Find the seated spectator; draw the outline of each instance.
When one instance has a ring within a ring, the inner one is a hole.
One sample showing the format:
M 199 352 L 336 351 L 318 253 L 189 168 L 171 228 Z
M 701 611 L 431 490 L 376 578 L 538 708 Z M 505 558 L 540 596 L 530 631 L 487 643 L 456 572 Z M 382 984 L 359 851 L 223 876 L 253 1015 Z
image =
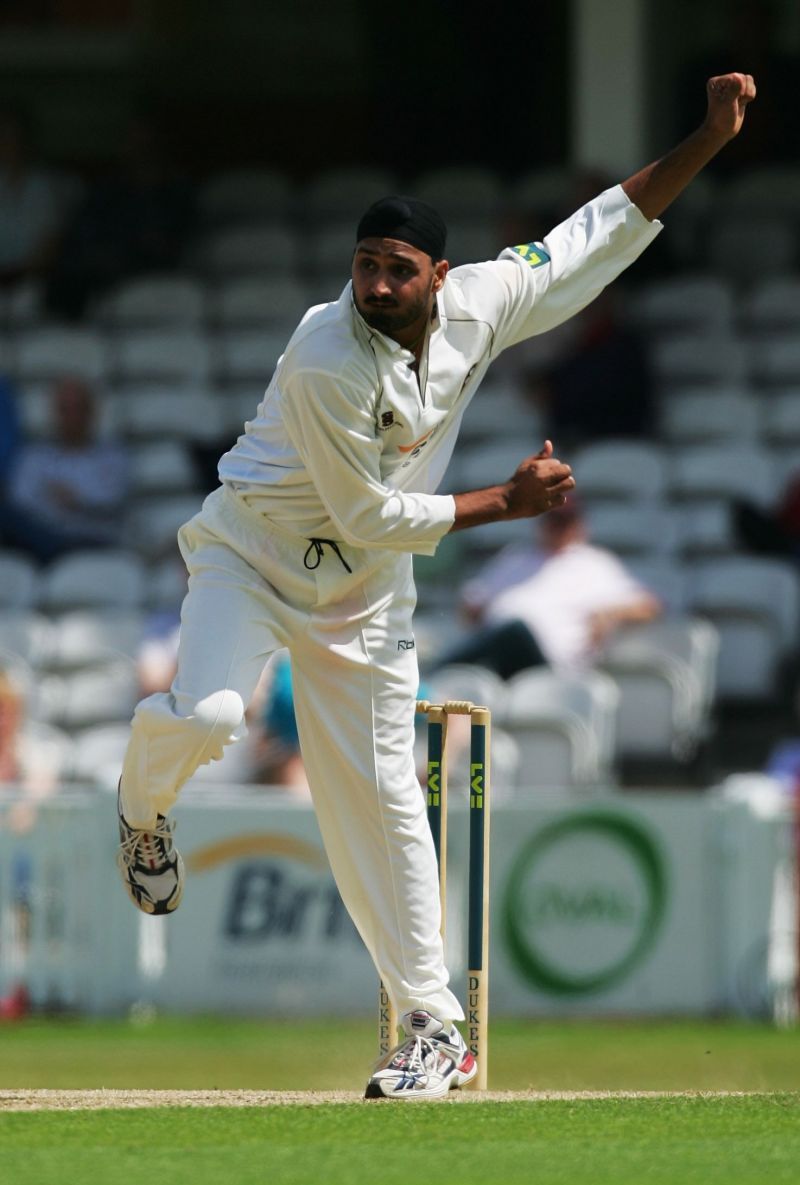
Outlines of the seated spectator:
M 122 445 L 98 439 L 95 432 L 95 405 L 92 392 L 84 381 L 66 377 L 55 384 L 52 395 L 53 438 L 49 441 L 24 443 L 19 449 L 9 475 L 6 503 L 0 511 L 0 534 L 7 545 L 29 552 L 43 563 L 77 548 L 112 546 L 119 543 L 121 513 L 128 489 L 128 459 Z
M 777 556 L 800 562 L 800 472 L 791 475 L 777 505 L 772 510 L 766 510 L 746 500 L 736 500 L 733 505 L 733 515 L 736 532 L 743 547 L 757 554 Z
M 576 336 L 566 349 L 543 371 L 529 376 L 533 396 L 545 412 L 546 433 L 559 440 L 561 447 L 571 447 L 587 440 L 646 436 L 652 425 L 652 388 L 646 344 L 640 332 L 624 322 L 620 315 L 617 292 L 607 289 L 575 318 Z
M 30 131 L 27 122 L 20 113 L 7 109 L 0 112 L 0 284 L 9 285 L 43 273 L 52 261 L 60 225 L 59 203 L 52 183 L 46 172 L 33 163 Z
M 94 184 L 68 230 L 50 278 L 46 300 L 48 307 L 58 315 L 76 320 L 82 316 L 89 300 L 130 275 L 176 268 L 191 227 L 194 200 L 190 186 L 170 168 L 155 125 L 144 118 L 133 119 L 124 138 L 120 163 L 113 175 Z
M 46 743 L 27 725 L 24 684 L 13 668 L 0 666 L 0 785 L 14 785 L 33 801 L 47 797 L 56 790 L 61 772 L 61 757 L 55 747 Z M 13 821 L 19 824 L 19 815 Z M 22 812 L 27 820 L 27 812 Z
M 288 653 L 283 652 L 278 654 L 268 668 L 268 674 L 263 688 L 265 699 L 261 715 L 262 733 L 260 748 L 258 778 L 268 785 L 285 787 L 301 797 L 309 796 L 308 785 L 299 745 L 299 739 L 294 710 L 291 665 Z
M 611 634 L 625 625 L 652 620 L 661 614 L 660 602 L 628 573 L 614 553 L 589 544 L 583 515 L 577 503 L 573 500 L 537 519 L 538 546 L 506 547 L 472 580 L 465 585 L 462 595 L 464 609 L 471 621 L 486 626 L 438 657 L 436 667 L 458 662 L 485 665 L 506 679 L 527 667 L 546 664 L 561 670 L 577 670 L 594 662 Z
M 21 434 L 16 393 L 10 381 L 4 376 L 0 374 L 0 504 L 4 498 L 6 485 L 11 464 L 20 442 Z

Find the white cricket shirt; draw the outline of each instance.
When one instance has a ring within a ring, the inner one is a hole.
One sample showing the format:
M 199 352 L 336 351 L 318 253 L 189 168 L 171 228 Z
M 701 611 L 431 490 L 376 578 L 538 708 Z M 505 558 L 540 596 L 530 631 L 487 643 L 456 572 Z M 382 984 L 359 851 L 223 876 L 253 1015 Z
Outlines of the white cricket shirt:
M 454 499 L 435 494 L 452 454 L 461 418 L 490 363 L 507 347 L 556 326 L 579 311 L 640 254 L 661 230 L 661 222 L 649 222 L 618 185 L 593 199 L 539 242 L 506 249 L 497 260 L 452 269 L 440 293 L 417 379 L 412 352 L 368 326 L 355 308 L 349 283 L 338 301 L 309 309 L 289 341 L 258 410 L 233 448 L 220 459 L 220 480 L 232 484 L 247 501 L 282 528 L 302 536 L 330 538 L 356 546 L 431 554 L 454 521 Z

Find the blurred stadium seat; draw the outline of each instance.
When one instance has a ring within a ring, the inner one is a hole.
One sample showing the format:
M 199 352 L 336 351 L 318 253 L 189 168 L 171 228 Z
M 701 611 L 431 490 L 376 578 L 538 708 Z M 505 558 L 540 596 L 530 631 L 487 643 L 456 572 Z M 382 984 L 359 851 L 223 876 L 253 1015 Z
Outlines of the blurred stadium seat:
M 0 607 L 8 609 L 25 609 L 31 607 L 36 601 L 38 590 L 38 566 L 24 554 L 8 551 L 0 551 Z
M 112 293 L 104 298 L 96 308 L 94 315 L 98 321 L 112 328 L 183 326 L 198 327 L 205 317 L 206 294 L 204 286 L 195 276 L 168 274 L 132 279 L 124 282 Z
M 533 787 L 558 787 L 606 785 L 614 781 L 613 767 L 615 756 L 616 719 L 619 702 L 619 692 L 614 682 L 607 674 L 591 670 L 574 676 L 562 675 L 546 669 L 533 669 L 516 674 L 508 683 L 508 699 L 502 726 L 516 739 L 520 752 L 520 764 L 526 785 Z
M 54 561 L 40 576 L 38 602 L 42 609 L 52 613 L 83 607 L 113 606 L 119 608 L 135 608 L 143 603 L 146 583 L 146 569 L 141 556 L 130 550 L 82 551 L 72 553 Z

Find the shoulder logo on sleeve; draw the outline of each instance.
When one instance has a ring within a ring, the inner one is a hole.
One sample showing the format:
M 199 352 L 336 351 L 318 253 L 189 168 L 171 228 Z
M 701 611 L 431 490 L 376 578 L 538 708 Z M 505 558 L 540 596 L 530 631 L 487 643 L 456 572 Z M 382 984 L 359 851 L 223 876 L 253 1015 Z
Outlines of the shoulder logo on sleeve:
M 532 267 L 537 267 L 550 262 L 550 256 L 541 245 L 534 243 L 528 243 L 514 246 L 510 249 L 517 254 L 527 263 Z

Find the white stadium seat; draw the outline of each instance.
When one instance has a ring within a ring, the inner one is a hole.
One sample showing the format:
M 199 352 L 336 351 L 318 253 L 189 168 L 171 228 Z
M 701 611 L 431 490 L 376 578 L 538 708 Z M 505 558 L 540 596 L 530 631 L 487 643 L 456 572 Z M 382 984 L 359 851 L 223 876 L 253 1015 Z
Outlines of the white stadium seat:
M 745 390 L 727 390 L 717 391 L 701 387 L 696 389 L 671 393 L 661 400 L 659 411 L 659 431 L 662 438 L 672 444 L 695 444 L 728 440 L 742 442 L 753 442 L 759 437 L 764 411 L 762 403 Z
M 592 544 L 609 549 L 625 557 L 644 554 L 659 555 L 674 553 L 677 541 L 677 522 L 672 508 L 657 500 L 623 501 L 614 499 L 607 501 L 589 500 L 586 505 L 586 517 L 589 539 Z
M 177 329 L 130 331 L 118 337 L 115 348 L 115 370 L 117 382 L 126 386 L 148 382 L 204 383 L 208 380 L 211 368 L 211 349 L 207 335 L 196 330 L 175 328 Z
M 748 293 L 744 294 L 741 314 L 742 322 L 749 333 L 771 333 L 792 328 L 800 330 L 800 279 L 795 275 L 773 276 L 758 284 Z
M 102 301 L 96 313 L 97 318 L 113 327 L 156 326 L 197 326 L 204 320 L 206 299 L 204 286 L 194 277 L 171 275 L 143 277 L 128 280 Z
M 16 355 L 16 378 L 21 381 L 51 380 L 67 376 L 75 376 L 94 382 L 104 379 L 108 372 L 108 352 L 106 340 L 99 332 L 86 328 L 41 327 L 22 334 L 18 341 Z
M 619 693 L 612 679 L 604 673 L 593 671 L 576 676 L 560 675 L 548 669 L 537 669 L 517 673 L 508 683 L 508 701 L 503 726 L 516 740 L 520 750 L 520 783 L 522 787 L 559 787 L 607 785 L 613 778 L 614 750 Z
M 481 218 L 487 222 L 504 208 L 504 190 L 499 177 L 493 170 L 476 166 L 445 166 L 426 172 L 416 178 L 413 189 L 414 195 L 435 207 L 448 223 L 464 217 Z
M 10 551 L 0 551 L 0 606 L 6 609 L 25 609 L 30 607 L 36 602 L 38 585 L 38 568 L 34 561 L 21 553 Z
M 634 577 L 659 599 L 666 612 L 673 614 L 683 613 L 686 605 L 688 576 L 686 567 L 677 561 L 673 555 L 651 555 L 640 554 L 626 556 L 626 566 Z
M 771 443 L 778 445 L 796 445 L 800 443 L 800 382 L 795 386 L 777 390 L 761 401 L 761 412 L 763 419 L 763 429 L 765 438 Z
M 486 382 L 481 385 L 464 413 L 455 459 L 457 460 L 465 444 L 485 446 L 507 440 L 515 440 L 518 454 L 517 461 L 521 461 L 527 448 L 536 452 L 545 438 L 545 423 L 540 409 L 527 401 L 516 385 L 493 382 L 490 371 Z
M 754 379 L 760 384 L 766 387 L 783 387 L 793 384 L 800 384 L 800 342 L 795 332 L 770 337 L 752 344 L 752 371 Z
M 795 217 L 800 206 L 800 168 L 796 165 L 762 165 L 745 172 L 738 173 L 726 183 L 724 196 L 725 208 L 739 214 L 762 217 L 766 214 L 784 214 Z
M 258 273 L 271 274 L 292 274 L 297 264 L 297 246 L 293 232 L 284 225 L 271 223 L 229 228 L 219 231 L 208 237 L 199 245 L 195 253 L 195 262 L 200 268 L 217 276 Z
M 116 419 L 120 432 L 133 441 L 146 441 L 170 439 L 192 441 L 213 441 L 221 436 L 225 428 L 225 396 L 202 387 L 156 386 L 146 385 L 142 387 L 126 388 L 110 401 L 116 408 Z
M 710 618 L 720 633 L 718 680 L 720 696 L 736 699 L 772 700 L 777 693 L 776 678 L 780 661 L 796 648 L 800 615 L 800 579 L 794 566 L 784 561 L 742 555 L 703 562 L 692 567 L 689 578 L 688 603 L 694 613 Z
M 681 504 L 675 511 L 676 533 L 676 547 L 684 557 L 694 557 L 730 554 L 738 549 L 738 541 L 734 525 L 730 502 L 722 498 L 701 498 Z
M 104 667 L 116 665 L 121 659 L 134 660 L 139 650 L 143 629 L 143 617 L 141 612 L 128 610 L 93 610 L 92 612 L 81 610 L 66 613 L 52 620 L 47 666 L 49 670 L 62 673 L 89 667 Z
M 735 282 L 751 283 L 755 273 L 760 278 L 772 275 L 781 275 L 791 270 L 797 259 L 797 244 L 794 223 L 796 208 L 786 217 L 764 215 L 763 208 L 755 214 L 745 215 L 732 214 L 728 217 L 715 219 L 706 233 L 706 261 L 713 270 Z M 757 268 L 754 260 L 757 251 Z
M 271 218 L 280 219 L 290 213 L 293 191 L 293 186 L 288 176 L 278 170 L 250 168 L 225 171 L 210 177 L 199 187 L 198 204 L 201 219 L 206 223 L 224 225 L 239 222 L 252 222 Z
M 594 498 L 660 499 L 665 491 L 667 479 L 667 465 L 664 450 L 656 444 L 619 440 L 607 440 L 584 446 L 571 462 L 580 496 L 587 500 Z
M 51 652 L 53 635 L 52 625 L 48 618 L 29 610 L 21 609 L 1 609 L 0 614 L 0 652 L 4 655 L 11 655 L 21 660 L 31 668 L 37 668 L 46 663 Z M 2 580 L 2 571 L 0 567 L 0 583 Z
M 431 702 L 438 703 L 448 700 L 469 700 L 476 704 L 488 707 L 500 720 L 505 712 L 507 697 L 507 686 L 503 679 L 494 672 L 483 666 L 455 663 L 443 667 L 431 674 L 425 681 L 425 692 Z
M 69 731 L 104 723 L 129 721 L 139 696 L 136 669 L 132 662 L 120 662 L 116 665 L 77 671 L 69 675 L 49 675 L 39 681 L 36 699 L 36 714 L 38 718 Z
M 96 725 L 77 732 L 73 738 L 72 773 L 73 780 L 89 782 L 110 790 L 115 790 L 120 774 L 123 760 L 130 734 L 129 724 L 123 722 Z
M 509 188 L 507 195 L 507 204 L 523 218 L 532 214 L 538 214 L 542 211 L 549 213 L 555 209 L 562 208 L 572 185 L 572 176 L 569 170 L 563 166 L 548 166 L 522 174 Z M 540 237 L 551 228 L 547 227 L 535 233 Z
M 200 510 L 203 500 L 202 494 L 177 494 L 173 495 L 159 495 L 138 500 L 132 505 L 127 524 L 126 536 L 140 554 L 154 560 L 163 556 L 169 549 L 174 547 L 178 529 Z
M 216 362 L 219 379 L 222 383 L 236 384 L 253 379 L 254 389 L 264 389 L 268 384 L 287 342 L 286 332 L 274 330 L 228 331 L 218 337 Z
M 54 561 L 42 575 L 39 602 L 42 608 L 51 613 L 82 607 L 116 606 L 121 609 L 138 607 L 144 600 L 146 577 L 145 566 L 140 556 L 128 550 L 92 550 L 74 552 Z
M 772 455 L 769 449 L 755 444 L 723 444 L 694 446 L 676 450 L 669 469 L 670 486 L 673 498 L 685 500 L 693 499 L 697 500 L 743 498 L 767 507 L 774 498 L 776 490 Z
M 502 228 L 489 218 L 475 218 L 469 219 L 462 217 L 448 221 L 447 248 L 447 258 L 452 266 L 495 259 L 508 244 L 503 241 Z
M 739 389 L 747 379 L 749 358 L 746 344 L 731 335 L 719 333 L 686 333 L 658 340 L 652 345 L 651 358 L 654 374 L 663 391 L 700 383 L 723 385 Z
M 250 276 L 228 280 L 216 286 L 211 298 L 211 315 L 213 320 L 224 329 L 250 329 L 278 325 L 285 327 L 287 331 L 293 330 L 308 307 L 319 302 L 318 294 L 310 295 L 306 286 L 294 277 L 286 276 Z
M 716 687 L 716 667 L 719 639 L 716 629 L 707 620 L 672 618 L 621 630 L 610 639 L 599 662 L 599 667 L 614 678 L 621 694 L 617 724 L 617 747 L 620 757 L 686 761 L 693 757 L 711 731 L 711 713 Z
M 325 171 L 314 176 L 304 188 L 301 197 L 301 207 L 306 220 L 314 224 L 319 219 L 339 218 L 350 225 L 351 246 L 354 245 L 357 221 L 369 205 L 380 198 L 397 191 L 397 180 L 393 174 L 385 170 L 372 167 L 352 166 Z
M 734 301 L 731 287 L 718 277 L 706 274 L 702 275 L 683 275 L 652 283 L 639 290 L 631 303 L 630 314 L 633 322 L 648 332 L 676 332 L 682 330 L 727 335 L 732 331 L 734 320 Z
M 190 451 L 186 444 L 174 440 L 153 440 L 134 449 L 131 463 L 132 497 L 137 498 L 164 493 L 172 494 L 189 492 L 198 489 L 198 474 Z

